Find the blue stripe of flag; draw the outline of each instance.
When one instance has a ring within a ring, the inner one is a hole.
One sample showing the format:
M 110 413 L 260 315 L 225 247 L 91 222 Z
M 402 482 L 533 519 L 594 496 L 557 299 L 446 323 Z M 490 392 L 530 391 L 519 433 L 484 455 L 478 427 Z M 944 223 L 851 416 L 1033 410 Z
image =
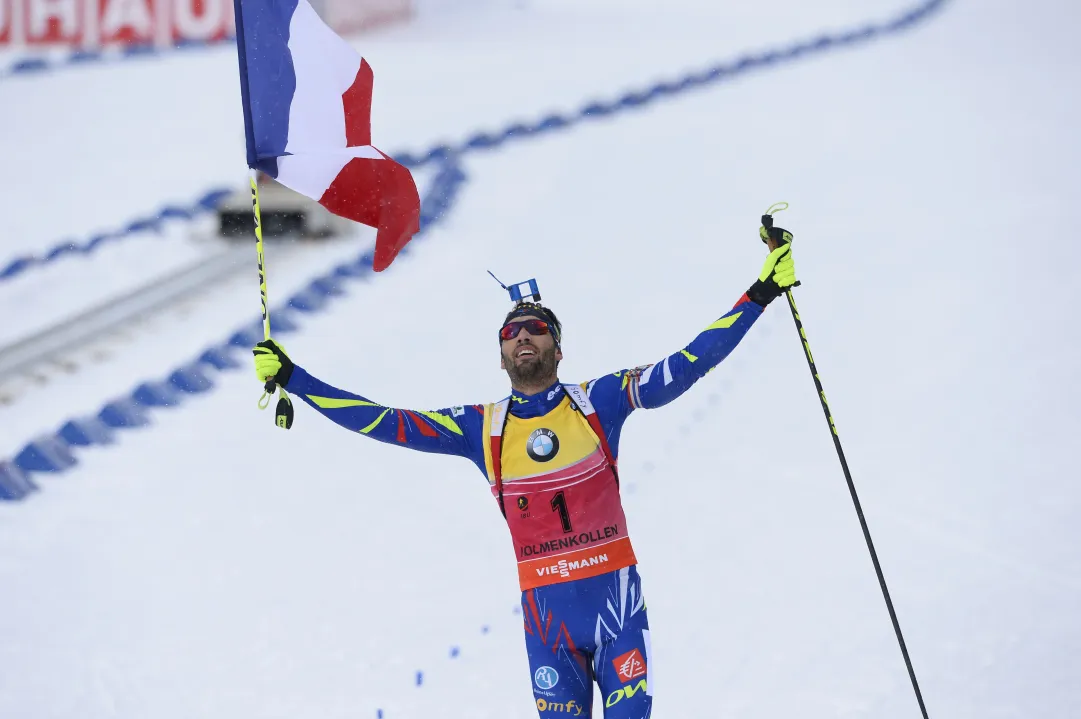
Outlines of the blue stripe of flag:
M 234 4 L 248 166 L 262 171 L 273 177 L 277 176 L 277 157 L 284 155 L 288 139 L 289 113 L 296 87 L 296 77 L 288 44 L 290 22 L 299 0 L 236 0 Z

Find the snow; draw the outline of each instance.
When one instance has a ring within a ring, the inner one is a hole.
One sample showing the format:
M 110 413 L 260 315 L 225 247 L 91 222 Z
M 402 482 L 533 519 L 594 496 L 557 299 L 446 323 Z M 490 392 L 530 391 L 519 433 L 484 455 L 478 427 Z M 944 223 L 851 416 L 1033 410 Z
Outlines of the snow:
M 1072 448 L 1081 429 L 1081 358 L 1070 309 L 1080 251 L 1069 236 L 1081 152 L 1075 136 L 1081 52 L 1069 36 L 1081 12 L 1050 1 L 954 3 L 913 32 L 769 70 L 616 117 L 464 158 L 468 181 L 450 215 L 409 253 L 283 339 L 292 358 L 321 378 L 397 406 L 427 408 L 499 399 L 507 391 L 491 334 L 506 300 L 485 270 L 511 281 L 534 277 L 565 325 L 563 380 L 580 380 L 659 359 L 729 308 L 755 277 L 763 257 L 757 218 L 775 200 L 792 203 L 776 220 L 796 234 L 799 307 L 931 716 L 1061 718 L 1080 703 L 1081 487 Z M 288 434 L 254 407 L 261 387 L 246 368 L 215 376 L 217 390 L 156 414 L 154 427 L 123 433 L 117 446 L 79 452 L 80 465 L 62 476 L 37 476 L 42 492 L 0 509 L 0 717 L 118 717 L 529 717 L 534 716 L 509 537 L 482 479 L 469 462 L 415 453 L 353 437 L 301 406 Z M 778 301 L 725 363 L 674 404 L 630 418 L 620 448 L 625 504 L 651 613 L 657 716 L 918 717 L 918 710 L 790 316 Z M 534 1 L 491 5 L 372 36 L 361 49 L 376 69 L 375 144 L 412 150 L 620 92 L 738 55 L 891 16 L 908 5 L 896 2 L 667 3 Z M 5 236 L 34 243 L 111 224 L 217 184 L 242 181 L 234 57 L 222 50 L 3 83 L 0 101 L 22 103 L 2 120 Z M 253 279 L 237 278 L 134 333 L 109 359 L 55 380 L 0 412 L 0 453 L 185 361 L 253 317 L 257 301 Z M 268 263 L 271 301 L 359 249 L 356 239 Z M 101 121 L 44 143 L 65 93 Z M 26 147 L 55 167 L 77 145 L 88 159 L 57 178 L 40 175 Z M 73 191 L 73 212 L 48 212 L 56 181 Z M 109 87 L 115 106 L 92 105 Z
M 0 345 L 9 345 L 70 318 L 74 314 L 103 304 L 153 283 L 162 281 L 177 271 L 225 253 L 229 245 L 215 239 L 216 228 L 212 218 L 204 217 L 197 221 L 172 219 L 163 222 L 159 230 L 139 232 L 105 245 L 89 254 L 66 255 L 46 265 L 35 264 L 11 278 L 0 282 L 0 306 L 19 307 L 21 311 L 0 327 Z M 72 298 L 78 302 L 73 309 Z

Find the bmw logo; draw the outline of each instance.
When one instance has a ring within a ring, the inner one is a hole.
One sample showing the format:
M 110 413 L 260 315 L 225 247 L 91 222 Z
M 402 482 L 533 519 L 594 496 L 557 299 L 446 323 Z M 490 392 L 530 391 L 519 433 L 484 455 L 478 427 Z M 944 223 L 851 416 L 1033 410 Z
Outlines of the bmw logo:
M 558 452 L 559 448 L 559 443 L 558 438 L 552 430 L 542 428 L 534 431 L 528 438 L 526 450 L 529 457 L 535 461 L 540 462 L 547 462 L 554 458 Z

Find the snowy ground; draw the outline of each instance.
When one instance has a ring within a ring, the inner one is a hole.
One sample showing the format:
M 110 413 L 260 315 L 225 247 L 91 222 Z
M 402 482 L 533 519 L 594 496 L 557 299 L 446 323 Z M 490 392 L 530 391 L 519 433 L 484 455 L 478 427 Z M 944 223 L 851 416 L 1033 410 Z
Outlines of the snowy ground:
M 1068 236 L 1078 183 L 1081 52 L 1070 36 L 1081 12 L 1052 0 L 1019 4 L 951 1 L 940 15 L 912 33 L 754 75 L 617 118 L 466 158 L 468 182 L 450 216 L 415 249 L 287 339 L 290 356 L 320 377 L 398 406 L 424 408 L 498 399 L 506 392 L 491 334 L 506 301 L 484 270 L 512 279 L 535 277 L 564 322 L 567 382 L 651 361 L 679 347 L 733 303 L 757 274 L 764 250 L 755 235 L 759 215 L 776 199 L 793 204 L 778 220 L 796 233 L 800 307 L 932 717 L 1061 719 L 1080 705 L 1081 489 L 1072 447 L 1081 428 L 1081 358 L 1069 311 L 1080 253 Z M 0 717 L 129 717 L 532 717 L 532 707 L 507 530 L 472 465 L 353 438 L 302 407 L 288 435 L 254 407 L 260 388 L 247 368 L 112 447 L 80 453 L 81 464 L 23 503 L 0 509 Z M 918 712 L 790 318 L 781 304 L 770 309 L 731 358 L 678 403 L 630 419 L 620 449 L 627 511 L 641 565 L 654 639 L 657 717 L 914 717 Z M 532 1 L 387 32 L 362 48 L 376 69 L 375 144 L 410 150 L 537 115 L 790 40 L 887 17 L 908 6 L 897 2 L 668 3 L 663 13 L 642 2 Z M 1 118 L 5 223 L 22 238 L 87 231 L 238 177 L 239 129 L 234 57 L 226 49 L 98 71 L 88 69 L 0 86 L 0 97 L 28 114 Z M 178 364 L 253 315 L 255 284 L 236 281 L 186 306 L 186 315 L 146 328 L 113 357 L 0 413 L 0 457 L 36 432 Z M 66 102 L 86 113 L 108 88 L 123 88 L 97 129 L 79 126 L 42 147 L 43 163 L 86 152 L 62 181 L 85 188 L 82 214 L 28 213 L 53 181 L 12 141 Z M 304 255 L 269 281 L 272 295 L 333 264 L 335 249 Z M 144 179 L 156 168 L 170 169 L 152 188 Z
M 216 239 L 213 218 L 205 217 L 198 221 L 175 219 L 164 223 L 159 231 L 141 232 L 107 244 L 89 254 L 68 254 L 50 263 L 34 265 L 14 276 L 0 282 L 0 306 L 21 309 L 7 318 L 0 328 L 0 346 L 12 344 L 48 327 L 56 325 L 76 314 L 165 279 L 174 273 L 226 252 L 230 244 Z M 73 305 L 73 297 L 79 300 Z

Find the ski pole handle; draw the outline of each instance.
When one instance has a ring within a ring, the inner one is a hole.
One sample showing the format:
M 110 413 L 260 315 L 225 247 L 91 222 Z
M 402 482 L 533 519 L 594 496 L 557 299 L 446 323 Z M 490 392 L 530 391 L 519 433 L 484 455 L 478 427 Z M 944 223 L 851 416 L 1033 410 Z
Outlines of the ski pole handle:
M 787 208 L 788 204 L 783 202 L 773 205 L 761 218 L 760 238 L 767 246 L 770 253 L 785 243 L 791 244 L 793 237 L 791 233 L 781 228 L 774 228 L 773 218 L 771 213 L 775 210 L 779 211 Z M 801 286 L 801 282 L 798 280 L 789 287 L 785 289 L 786 294 L 796 287 Z

